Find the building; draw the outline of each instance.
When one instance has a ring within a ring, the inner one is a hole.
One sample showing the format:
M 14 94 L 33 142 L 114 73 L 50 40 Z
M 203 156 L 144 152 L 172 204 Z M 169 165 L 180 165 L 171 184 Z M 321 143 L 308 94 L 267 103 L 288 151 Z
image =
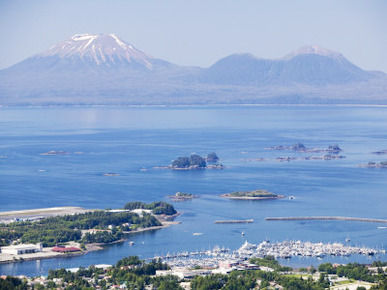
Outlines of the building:
M 211 270 L 201 269 L 195 270 L 191 270 L 183 268 L 176 268 L 172 270 L 156 270 L 156 276 L 164 276 L 171 275 L 176 276 L 180 279 L 191 279 L 198 275 L 201 276 L 211 275 L 212 271 Z
M 137 214 L 139 217 L 143 217 L 144 214 L 152 214 L 153 212 L 152 210 L 144 209 L 136 209 L 132 210 L 129 212 Z
M 36 245 L 34 244 L 23 244 L 7 246 L 1 247 L 1 252 L 6 254 L 17 255 L 32 253 L 41 252 L 43 248 L 41 243 L 40 243 Z
M 55 246 L 57 247 L 53 247 L 52 250 L 54 252 L 65 253 L 76 252 L 80 252 L 81 250 L 80 248 L 74 247 L 69 247 L 59 246 Z
M 219 261 L 218 266 L 220 268 L 226 269 L 238 266 L 239 263 L 236 261 L 232 261 L 226 260 L 224 261 Z

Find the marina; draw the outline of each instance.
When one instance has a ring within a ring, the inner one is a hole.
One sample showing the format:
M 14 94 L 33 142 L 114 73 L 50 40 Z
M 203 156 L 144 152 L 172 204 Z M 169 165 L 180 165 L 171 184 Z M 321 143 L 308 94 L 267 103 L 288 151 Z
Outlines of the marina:
M 264 241 L 259 244 L 253 244 L 246 242 L 235 252 L 235 256 L 244 258 L 249 257 L 263 257 L 268 255 L 273 256 L 276 258 L 289 258 L 298 256 L 305 257 L 319 257 L 321 258 L 327 255 L 336 256 L 349 256 L 354 254 L 374 256 L 378 253 L 385 253 L 384 249 L 379 250 L 372 248 L 366 247 L 348 246 L 341 243 L 321 243 L 304 242 L 297 240 L 299 241 L 287 241 L 272 243 Z
M 188 252 L 188 251 L 177 253 L 163 255 L 154 257 L 153 259 L 162 259 L 173 268 L 182 267 L 192 268 L 196 266 L 205 267 L 218 267 L 219 263 L 227 261 L 232 261 L 235 263 L 242 263 L 252 258 L 263 258 L 267 256 L 272 256 L 277 259 L 291 259 L 292 257 L 317 258 L 322 258 L 326 256 L 345 257 L 356 255 L 373 256 L 379 253 L 384 254 L 387 252 L 383 249 L 377 249 L 366 247 L 349 246 L 341 243 L 317 243 L 297 241 L 286 241 L 271 243 L 266 240 L 258 244 L 255 244 L 245 241 L 239 249 L 232 251 L 228 248 L 216 246 L 211 250 L 207 250 Z

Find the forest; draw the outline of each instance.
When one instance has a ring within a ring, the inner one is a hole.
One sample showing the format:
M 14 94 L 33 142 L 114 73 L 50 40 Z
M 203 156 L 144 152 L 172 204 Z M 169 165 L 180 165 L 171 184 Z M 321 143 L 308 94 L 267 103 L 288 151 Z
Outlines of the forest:
M 0 246 L 6 246 L 17 240 L 23 243 L 42 243 L 44 247 L 48 247 L 62 244 L 71 241 L 75 241 L 83 243 L 110 243 L 118 240 L 122 238 L 122 232 L 135 230 L 139 228 L 144 228 L 156 226 L 161 226 L 161 224 L 153 214 L 145 213 L 141 216 L 137 214 L 128 211 L 114 212 L 103 210 L 97 210 L 79 214 L 51 217 L 33 221 L 14 222 L 7 224 L 0 224 Z M 171 215 L 177 213 L 172 205 L 162 202 L 156 202 L 149 204 L 138 202 L 128 203 L 128 209 L 139 208 L 146 208 L 151 210 L 155 214 L 162 214 Z M 93 234 L 87 234 L 82 235 L 82 230 L 89 230 L 94 229 L 104 230 Z M 132 203 L 141 207 L 130 206 Z

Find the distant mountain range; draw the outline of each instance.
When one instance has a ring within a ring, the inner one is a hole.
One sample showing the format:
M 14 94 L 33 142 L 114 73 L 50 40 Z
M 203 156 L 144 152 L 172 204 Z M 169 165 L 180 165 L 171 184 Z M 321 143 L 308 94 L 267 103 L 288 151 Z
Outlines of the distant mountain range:
M 112 34 L 81 34 L 72 37 L 51 47 L 46 51 L 0 71 L 0 105 L 98 105 L 162 105 L 197 104 L 387 104 L 387 76 L 382 72 L 365 71 L 352 63 L 339 53 L 315 46 L 305 46 L 281 59 L 270 60 L 257 58 L 249 54 L 236 54 L 223 58 L 209 68 L 189 67 L 181 66 L 150 56 Z

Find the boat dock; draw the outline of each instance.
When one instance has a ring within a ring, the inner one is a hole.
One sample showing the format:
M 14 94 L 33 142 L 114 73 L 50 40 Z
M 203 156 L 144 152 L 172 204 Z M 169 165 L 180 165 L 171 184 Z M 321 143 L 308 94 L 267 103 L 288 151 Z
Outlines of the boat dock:
M 250 243 L 246 241 L 240 248 L 234 251 L 224 247 L 217 246 L 211 250 L 207 250 L 188 252 L 188 251 L 177 253 L 156 256 L 152 259 L 160 259 L 165 261 L 171 268 L 182 267 L 193 268 L 198 265 L 202 267 L 218 267 L 219 263 L 233 261 L 237 263 L 242 263 L 252 258 L 262 258 L 268 255 L 278 258 L 282 258 L 289 259 L 293 257 L 318 258 L 323 258 L 326 256 L 347 257 L 351 255 L 356 255 L 373 256 L 377 254 L 384 254 L 387 252 L 383 249 L 376 249 L 365 247 L 350 246 L 339 243 L 324 243 L 320 242 L 316 243 L 311 242 L 293 241 L 286 241 L 271 243 L 267 240 L 257 244 Z

